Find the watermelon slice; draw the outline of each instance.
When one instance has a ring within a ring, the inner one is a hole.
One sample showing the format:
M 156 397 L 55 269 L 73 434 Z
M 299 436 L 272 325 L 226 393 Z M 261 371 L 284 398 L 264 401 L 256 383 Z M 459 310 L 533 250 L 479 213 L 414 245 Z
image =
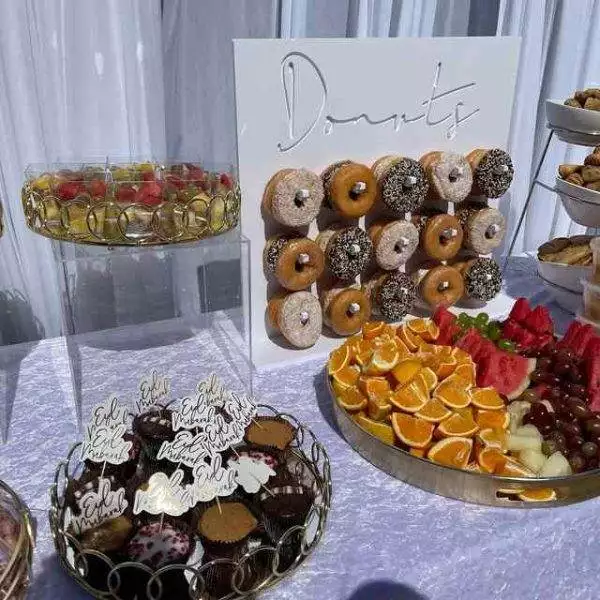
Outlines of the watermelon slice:
M 532 311 L 528 301 L 526 298 L 519 298 L 515 303 L 509 315 L 509 320 L 513 320 L 519 323 L 524 323 L 529 315 Z
M 580 330 L 584 325 L 578 321 L 572 321 L 569 326 L 566 333 L 561 340 L 557 343 L 557 347 L 562 348 L 571 348 L 572 341 L 577 335 Z
M 600 389 L 588 394 L 588 405 L 591 410 L 595 411 L 600 412 Z
M 571 342 L 570 347 L 577 356 L 583 357 L 587 346 L 594 339 L 595 335 L 595 329 L 590 325 L 583 325 L 576 334 Z
M 503 325 L 502 330 L 502 334 L 504 338 L 511 340 L 516 342 L 521 337 L 521 333 L 525 330 L 518 322 L 512 319 L 508 319 Z
M 548 309 L 545 306 L 539 305 L 532 311 L 531 311 L 522 324 L 531 332 L 540 333 L 553 333 L 554 329 L 554 325 Z
M 433 320 L 437 324 L 440 331 L 439 335 L 436 341 L 437 345 L 452 345 L 455 336 L 460 333 L 461 329 L 456 323 L 456 316 L 444 307 L 439 307 L 435 312 L 433 316 Z
M 590 401 L 597 396 L 600 396 L 600 337 L 595 336 L 588 345 L 586 365 L 587 380 L 588 394 Z M 595 410 L 599 410 L 597 407 Z
M 477 385 L 481 387 L 492 387 L 510 400 L 517 398 L 527 389 L 530 383 L 529 375 L 535 369 L 536 359 L 529 359 L 516 354 L 512 354 L 499 350 L 495 353 L 484 357 L 478 362 Z
M 444 328 L 448 325 L 454 323 L 456 316 L 446 308 L 442 306 L 437 308 L 432 317 L 433 321 L 437 324 L 440 329 Z

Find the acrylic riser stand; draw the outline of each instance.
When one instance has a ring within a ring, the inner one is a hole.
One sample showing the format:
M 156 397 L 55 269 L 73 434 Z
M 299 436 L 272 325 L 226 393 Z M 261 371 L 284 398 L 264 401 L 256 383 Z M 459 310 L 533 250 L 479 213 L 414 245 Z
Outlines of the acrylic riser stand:
M 107 247 L 52 241 L 60 292 L 64 338 L 61 342 L 61 363 L 68 363 L 73 416 L 79 427 L 88 421 L 91 408 L 114 393 L 131 408 L 138 395 L 139 380 L 153 371 L 170 379 L 170 399 L 193 393 L 198 382 L 215 371 L 231 390 L 252 394 L 252 376 L 250 359 L 248 294 L 244 287 L 248 270 L 249 242 L 234 231 L 227 234 L 198 242 L 148 247 Z M 19 369 L 14 369 L 8 384 L 15 387 Z M 10 411 L 6 411 L 6 427 L 10 421 Z

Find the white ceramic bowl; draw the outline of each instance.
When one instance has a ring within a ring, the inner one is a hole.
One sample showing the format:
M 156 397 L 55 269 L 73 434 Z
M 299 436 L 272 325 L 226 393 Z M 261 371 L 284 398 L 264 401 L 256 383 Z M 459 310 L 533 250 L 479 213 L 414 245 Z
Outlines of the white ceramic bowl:
M 591 138 L 600 138 L 600 111 L 596 111 L 568 106 L 561 100 L 546 100 L 546 113 L 549 126 L 553 129 L 564 130 L 584 134 L 590 138 L 586 145 L 593 145 L 597 142 Z
M 572 184 L 558 177 L 556 179 L 556 188 L 566 211 L 573 220 L 579 224 L 589 227 L 597 228 L 600 227 L 600 192 L 592 190 Z
M 582 310 L 583 298 L 582 293 L 576 293 L 552 283 L 547 280 L 542 279 L 544 287 L 546 288 L 556 303 L 566 311 L 572 314 L 576 314 L 577 312 Z
M 583 286 L 580 280 L 590 278 L 593 271 L 593 266 L 575 266 L 537 260 L 537 268 L 539 276 L 544 281 L 564 289 L 565 291 L 569 291 L 580 295 L 583 293 Z

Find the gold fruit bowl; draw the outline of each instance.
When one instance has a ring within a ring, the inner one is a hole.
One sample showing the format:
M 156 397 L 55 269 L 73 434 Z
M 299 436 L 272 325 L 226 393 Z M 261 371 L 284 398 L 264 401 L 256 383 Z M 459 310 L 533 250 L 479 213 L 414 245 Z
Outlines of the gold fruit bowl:
M 130 163 L 104 166 L 90 163 L 76 166 L 64 164 L 38 167 L 28 167 L 22 191 L 22 202 L 28 227 L 37 233 L 57 240 L 114 246 L 125 245 L 152 245 L 194 241 L 222 234 L 236 228 L 239 218 L 241 193 L 231 166 L 224 170 L 208 171 L 194 163 Z

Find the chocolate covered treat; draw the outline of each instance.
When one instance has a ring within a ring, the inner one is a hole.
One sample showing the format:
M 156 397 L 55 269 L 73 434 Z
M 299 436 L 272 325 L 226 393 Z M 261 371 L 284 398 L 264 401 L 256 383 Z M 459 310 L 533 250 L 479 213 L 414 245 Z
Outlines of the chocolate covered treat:
M 271 417 L 261 416 L 255 418 L 250 424 L 246 432 L 245 438 L 248 443 L 269 448 L 274 448 L 278 450 L 285 450 L 295 437 L 296 432 L 294 427 L 289 422 L 282 418 L 278 417 Z
M 140 562 L 156 569 L 171 563 L 183 563 L 191 552 L 191 541 L 188 534 L 167 522 L 156 521 L 144 526 L 139 529 L 129 543 L 127 549 L 127 555 L 130 560 Z
M 122 515 L 101 524 L 84 532 L 80 538 L 80 542 L 83 548 L 98 551 L 104 553 L 109 553 L 118 551 L 124 546 L 133 529 L 132 523 L 130 519 Z

